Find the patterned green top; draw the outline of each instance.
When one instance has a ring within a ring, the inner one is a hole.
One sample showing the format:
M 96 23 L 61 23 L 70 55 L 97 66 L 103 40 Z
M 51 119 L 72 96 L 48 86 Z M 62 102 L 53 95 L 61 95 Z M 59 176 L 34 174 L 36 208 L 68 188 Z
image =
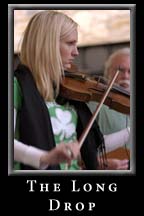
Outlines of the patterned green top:
M 62 142 L 67 143 L 75 141 L 77 138 L 76 130 L 77 120 L 77 115 L 73 107 L 68 104 L 64 105 L 59 105 L 55 101 L 51 102 L 46 102 L 46 105 L 49 111 L 50 117 L 54 135 L 54 137 L 56 145 L 57 145 Z M 20 86 L 17 79 L 15 77 L 14 79 L 14 106 L 17 111 L 17 114 L 20 109 L 21 109 L 22 103 L 22 94 Z M 77 160 L 73 160 L 71 166 L 67 169 L 71 170 L 75 170 L 79 169 L 79 167 L 77 163 Z M 16 128 L 15 136 L 18 140 L 19 135 L 18 134 L 18 119 L 17 117 Z M 60 167 L 62 170 L 65 169 L 65 164 L 61 162 Z

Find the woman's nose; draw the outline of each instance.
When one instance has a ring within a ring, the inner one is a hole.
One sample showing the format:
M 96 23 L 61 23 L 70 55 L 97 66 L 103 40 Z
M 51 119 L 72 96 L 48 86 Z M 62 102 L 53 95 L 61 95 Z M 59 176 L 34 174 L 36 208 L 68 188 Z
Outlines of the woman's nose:
M 79 55 L 78 48 L 76 46 L 73 50 L 72 55 L 74 56 L 78 56 Z

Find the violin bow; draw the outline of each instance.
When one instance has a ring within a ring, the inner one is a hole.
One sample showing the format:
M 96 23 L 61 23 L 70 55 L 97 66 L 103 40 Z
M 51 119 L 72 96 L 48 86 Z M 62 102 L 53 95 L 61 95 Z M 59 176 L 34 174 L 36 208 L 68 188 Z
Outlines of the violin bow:
M 96 108 L 96 109 L 91 118 L 87 126 L 84 130 L 79 139 L 79 144 L 80 148 L 81 148 L 91 128 L 98 114 L 98 113 L 100 110 L 104 102 L 112 87 L 120 71 L 120 69 L 118 69 L 114 75 L 110 83 L 109 84 L 107 89 L 100 102 Z M 65 170 L 69 169 L 68 168 L 68 164 L 66 162 L 65 166 Z
M 81 148 L 91 128 L 101 108 L 103 104 L 111 89 L 120 71 L 120 68 L 119 68 L 114 75 L 110 83 L 109 84 L 107 89 L 100 102 L 96 108 L 95 112 L 93 114 L 87 126 L 84 130 L 79 139 L 79 144 L 80 148 Z

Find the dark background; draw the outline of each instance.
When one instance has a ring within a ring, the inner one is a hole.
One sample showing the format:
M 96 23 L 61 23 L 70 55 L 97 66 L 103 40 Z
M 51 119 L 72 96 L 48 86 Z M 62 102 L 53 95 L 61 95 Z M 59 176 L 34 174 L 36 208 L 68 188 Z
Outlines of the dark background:
M 111 176 L 99 175 L 96 176 L 89 174 L 82 176 L 78 175 L 66 176 L 59 175 L 43 176 L 30 176 L 26 175 L 20 176 L 8 176 L 8 128 L 10 127 L 8 124 L 8 89 L 7 56 L 8 44 L 7 39 L 7 8 L 3 6 L 2 12 L 1 27 L 2 28 L 1 37 L 1 74 L 2 88 L 1 93 L 3 93 L 1 100 L 2 101 L 1 108 L 1 156 L 1 205 L 1 211 L 4 210 L 5 214 L 8 210 L 12 215 L 23 214 L 27 215 L 31 214 L 60 215 L 95 215 L 99 213 L 109 215 L 129 215 L 135 210 L 139 215 L 144 204 L 142 203 L 143 197 L 144 179 L 143 175 L 144 165 L 143 161 L 144 153 L 143 148 L 144 144 L 143 137 L 143 123 L 144 109 L 143 107 L 144 103 L 143 76 L 144 78 L 143 71 L 144 42 L 143 25 L 143 11 L 140 10 L 141 4 L 139 8 L 137 5 L 136 24 L 136 36 L 137 40 L 136 47 L 136 91 L 135 95 L 136 101 L 136 113 L 133 113 L 136 117 L 136 174 L 127 176 L 125 175 L 109 175 Z M 47 205 L 49 197 L 57 199 L 61 201 L 68 201 L 75 202 L 79 201 L 83 202 L 92 201 L 96 202 L 96 211 L 92 212 L 88 212 L 84 211 L 80 212 L 71 212 L 66 213 L 58 211 L 54 214 L 48 212 Z M 91 182 L 92 184 L 105 182 L 107 184 L 114 182 L 118 184 L 118 191 L 115 193 L 111 193 L 107 191 L 103 193 L 89 192 L 71 193 L 69 190 L 71 179 L 76 179 L 79 183 L 80 186 L 87 182 Z M 29 193 L 26 181 L 29 179 L 35 179 L 40 183 L 51 183 L 56 182 L 61 183 L 63 190 L 59 193 L 39 193 L 38 191 L 34 193 Z M 4 29 L 2 26 L 6 26 Z

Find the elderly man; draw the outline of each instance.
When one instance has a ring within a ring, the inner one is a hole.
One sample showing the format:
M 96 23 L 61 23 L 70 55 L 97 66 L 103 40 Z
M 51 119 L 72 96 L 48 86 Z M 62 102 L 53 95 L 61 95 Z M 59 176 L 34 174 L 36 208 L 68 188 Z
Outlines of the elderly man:
M 117 168 L 116 166 L 115 169 L 119 169 L 125 158 L 129 159 L 129 139 L 125 138 L 128 137 L 126 133 L 130 133 L 130 120 L 129 116 L 116 111 L 111 109 L 107 106 L 103 105 L 98 115 L 97 120 L 98 123 L 103 134 L 107 135 L 113 133 L 115 133 L 113 140 L 110 138 L 109 142 L 105 142 L 107 143 L 106 148 L 107 156 L 111 158 L 115 158 L 120 159 L 117 164 Z M 120 86 L 124 88 L 125 90 L 130 91 L 130 49 L 128 48 L 122 48 L 113 53 L 108 59 L 105 64 L 105 67 L 104 76 L 108 82 L 111 80 L 114 74 L 119 67 L 120 67 L 120 72 L 115 82 Z M 88 105 L 92 112 L 95 111 L 97 102 L 90 102 Z M 109 139 L 109 136 L 106 136 L 105 139 Z

